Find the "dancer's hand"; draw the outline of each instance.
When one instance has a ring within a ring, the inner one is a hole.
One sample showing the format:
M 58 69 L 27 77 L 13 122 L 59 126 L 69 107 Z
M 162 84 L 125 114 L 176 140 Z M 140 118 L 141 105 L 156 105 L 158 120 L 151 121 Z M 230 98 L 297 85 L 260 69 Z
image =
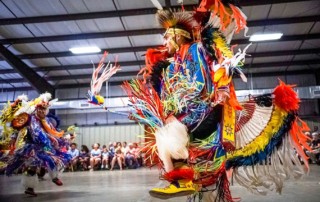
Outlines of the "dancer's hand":
M 213 102 L 213 106 L 215 106 L 226 101 L 226 100 L 229 96 L 229 93 L 225 91 L 217 91 L 214 103 Z

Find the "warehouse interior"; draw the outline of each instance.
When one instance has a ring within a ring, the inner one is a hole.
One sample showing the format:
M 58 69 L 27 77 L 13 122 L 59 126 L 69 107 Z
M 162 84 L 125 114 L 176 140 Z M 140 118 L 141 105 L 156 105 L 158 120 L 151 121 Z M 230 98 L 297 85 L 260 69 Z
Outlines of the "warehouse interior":
M 18 95 L 25 94 L 31 99 L 38 97 L 40 93 L 49 92 L 60 101 L 50 109 L 59 118 L 61 127 L 65 129 L 72 124 L 79 127 L 77 143 L 90 145 L 96 142 L 108 143 L 114 141 L 140 142 L 139 135 L 144 134 L 144 126 L 128 119 L 129 106 L 126 94 L 121 86 L 123 82 L 135 78 L 142 78 L 137 74 L 145 65 L 145 52 L 147 48 L 157 47 L 162 44 L 164 30 L 156 23 L 155 16 L 157 9 L 150 0 L 0 0 L 0 110 L 9 102 L 14 102 Z M 316 126 L 320 127 L 320 0 L 243 0 L 239 3 L 247 17 L 248 35 L 259 33 L 280 32 L 284 34 L 280 40 L 253 42 L 248 49 L 243 70 L 248 79 L 247 84 L 239 78 L 234 79 L 236 92 L 240 99 L 250 95 L 269 93 L 281 80 L 288 84 L 293 84 L 301 100 L 299 115 L 312 129 Z M 105 51 L 109 52 L 107 60 L 113 63 L 118 62 L 121 68 L 102 88 L 101 93 L 106 99 L 106 106 L 112 111 L 108 111 L 87 103 L 86 93 L 90 88 L 93 66 L 97 66 Z M 315 201 L 320 197 L 319 192 L 315 191 L 319 188 L 319 168 L 315 165 L 315 171 L 306 180 L 310 189 L 305 188 L 299 181 L 301 188 L 293 188 L 296 182 L 290 181 L 289 190 L 284 191 L 282 197 L 275 194 L 264 198 L 250 195 L 243 197 L 244 201 L 303 201 L 302 193 L 298 198 L 297 192 L 305 191 L 313 196 L 308 201 Z M 55 200 L 60 201 L 80 201 L 89 195 L 94 201 L 108 199 L 102 195 L 104 191 L 94 185 L 94 194 L 86 193 L 86 185 L 81 182 L 80 192 L 73 186 L 63 194 L 63 188 L 58 190 L 57 195 L 52 193 L 48 197 L 41 194 L 39 201 Z M 140 192 L 134 189 L 127 192 L 120 201 L 159 201 L 142 194 L 151 186 L 158 183 L 158 179 L 149 180 L 149 174 L 144 170 L 143 175 L 136 177 L 137 182 L 142 179 L 143 183 L 140 188 Z M 124 189 L 122 183 L 139 185 L 126 174 L 118 174 L 107 177 L 121 189 L 108 188 L 117 195 L 110 195 L 110 201 L 115 201 Z M 230 45 L 236 45 L 234 50 L 243 49 L 251 43 L 243 31 L 233 37 Z M 96 53 L 73 54 L 69 49 L 83 46 L 98 46 L 102 52 Z M 26 201 L 18 193 L 6 194 L 10 189 L 11 185 L 0 191 L 3 199 L 15 201 Z M 177 0 L 158 0 L 163 7 L 177 9 L 182 8 Z M 184 8 L 192 11 L 198 4 L 198 0 L 183 0 Z M 5 185 L 16 178 L 1 179 L 1 188 Z M 99 183 L 100 177 L 105 175 L 93 176 L 91 184 Z M 67 175 L 67 183 L 74 184 L 74 179 Z M 50 190 L 53 185 L 41 187 L 44 190 Z M 122 175 L 127 181 L 117 182 Z M 150 174 L 157 176 L 156 172 L 153 168 Z M 236 184 L 236 193 L 241 194 Z M 36 201 L 27 197 L 27 201 Z M 177 201 L 185 201 L 185 197 L 180 199 Z M 109 186 L 104 182 L 101 186 Z

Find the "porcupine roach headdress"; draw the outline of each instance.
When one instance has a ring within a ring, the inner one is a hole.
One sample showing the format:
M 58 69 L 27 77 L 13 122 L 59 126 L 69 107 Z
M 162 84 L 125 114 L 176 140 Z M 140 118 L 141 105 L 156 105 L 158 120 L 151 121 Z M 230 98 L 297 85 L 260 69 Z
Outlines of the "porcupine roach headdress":
M 156 15 L 156 18 L 158 22 L 162 27 L 166 29 L 165 35 L 166 34 L 171 34 L 176 35 L 174 34 L 179 34 L 189 39 L 192 39 L 192 31 L 195 24 L 192 14 L 188 12 L 174 12 L 170 10 L 159 10 Z
M 174 12 L 171 10 L 158 10 L 156 15 L 156 19 L 160 26 L 166 29 L 166 31 L 164 35 L 169 34 L 174 35 L 179 34 L 190 40 L 194 39 L 193 38 L 193 28 L 195 24 L 194 18 L 190 12 Z M 163 47 L 160 47 L 156 49 L 149 48 L 145 55 L 145 60 L 146 66 L 137 74 L 143 74 L 144 80 L 146 82 L 148 77 L 153 73 L 154 67 L 158 62 L 163 61 L 168 57 L 167 53 Z M 176 41 L 171 41 L 177 50 L 179 48 L 175 42 Z

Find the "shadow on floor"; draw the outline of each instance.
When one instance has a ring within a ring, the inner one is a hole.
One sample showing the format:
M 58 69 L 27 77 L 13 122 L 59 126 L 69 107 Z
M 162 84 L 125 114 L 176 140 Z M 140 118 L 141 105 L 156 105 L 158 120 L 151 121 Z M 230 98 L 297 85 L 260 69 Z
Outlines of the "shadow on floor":
M 37 197 L 29 196 L 23 193 L 8 194 L 0 195 L 0 201 L 12 201 L 16 202 L 37 201 L 54 201 L 59 199 L 63 199 L 66 201 L 68 201 L 70 199 L 74 199 L 84 197 L 90 197 L 90 193 L 88 192 L 78 192 L 65 190 L 61 191 L 57 191 L 53 190 L 54 191 L 46 192 L 37 192 L 38 196 Z

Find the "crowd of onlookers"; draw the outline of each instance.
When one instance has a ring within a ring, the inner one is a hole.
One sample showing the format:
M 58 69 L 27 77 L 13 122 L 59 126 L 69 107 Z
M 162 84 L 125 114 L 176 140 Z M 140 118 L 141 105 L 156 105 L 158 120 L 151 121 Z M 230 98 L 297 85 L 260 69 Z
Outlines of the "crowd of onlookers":
M 320 134 L 316 125 L 314 128 L 314 132 L 310 133 L 311 132 L 306 132 L 305 134 L 310 137 L 311 141 L 310 140 L 309 145 L 311 149 L 311 151 L 305 150 L 307 155 L 310 157 L 310 163 L 315 163 L 319 165 L 320 165 Z
M 106 169 L 111 170 L 118 168 L 121 170 L 125 168 L 131 169 L 135 169 L 141 167 L 143 163 L 142 157 L 137 143 L 117 142 L 111 142 L 107 145 L 102 145 L 102 146 L 98 143 L 96 143 L 91 146 L 91 150 L 85 145 L 81 146 L 80 151 L 77 147 L 77 143 L 71 143 L 68 152 L 72 157 L 72 159 L 66 169 L 70 171 L 83 170 L 102 170 Z

